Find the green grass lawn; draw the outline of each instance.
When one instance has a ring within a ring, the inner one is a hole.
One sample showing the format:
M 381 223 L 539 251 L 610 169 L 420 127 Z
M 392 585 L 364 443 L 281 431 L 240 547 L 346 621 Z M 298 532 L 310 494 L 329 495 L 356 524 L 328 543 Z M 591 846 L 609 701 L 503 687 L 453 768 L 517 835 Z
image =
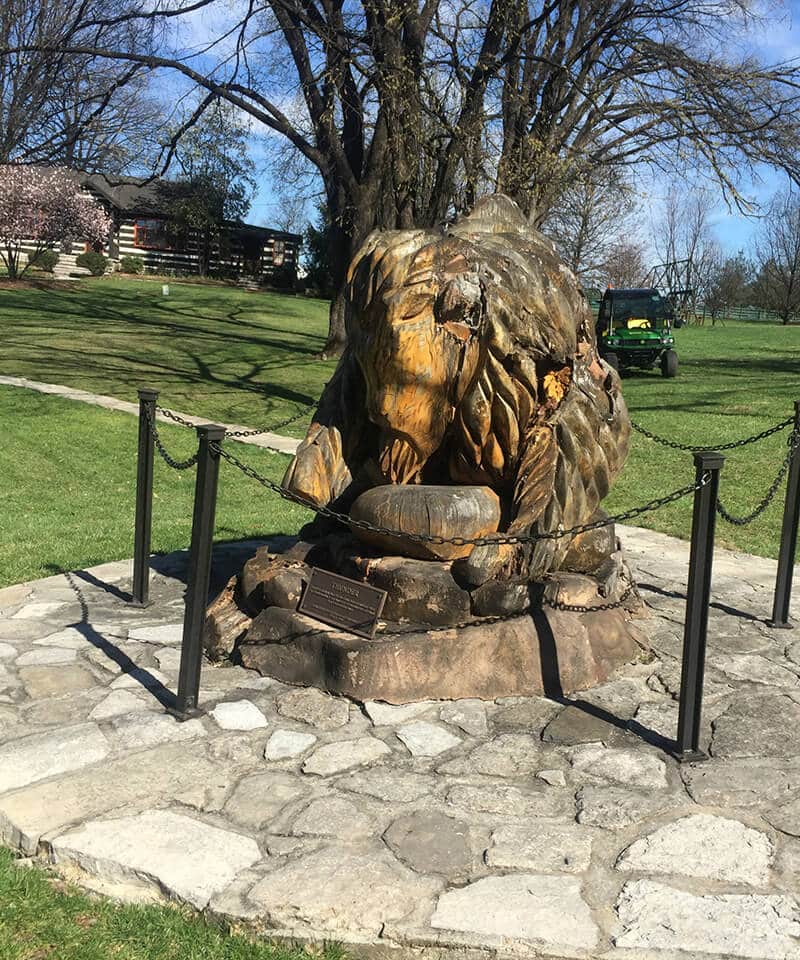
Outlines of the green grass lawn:
M 79 388 L 135 401 L 137 388 L 150 386 L 161 391 L 160 405 L 226 422 L 266 428 L 316 401 L 336 364 L 317 360 L 327 333 L 328 304 L 324 301 L 270 293 L 254 293 L 219 284 L 193 284 L 169 281 L 169 297 L 162 296 L 162 281 L 113 277 L 48 286 L 0 288 L 0 372 Z
M 161 390 L 161 405 L 215 419 L 266 428 L 316 400 L 334 365 L 315 359 L 325 340 L 327 309 L 325 302 L 275 294 L 245 292 L 228 286 L 170 283 L 170 297 L 161 297 L 161 282 L 111 278 L 45 288 L 0 288 L 0 372 L 135 399 L 137 386 L 151 385 Z M 134 419 L 19 390 L 1 389 L 0 408 L 6 454 L 0 489 L 6 516 L 0 554 L 0 582 L 13 582 L 61 569 L 131 556 L 136 428 Z M 632 374 L 623 380 L 624 391 L 633 419 L 655 432 L 682 442 L 714 445 L 760 431 L 790 414 L 800 393 L 800 327 L 729 322 L 724 326 L 686 327 L 676 333 L 681 369 L 676 380 L 663 380 L 657 372 Z M 218 514 L 217 538 L 226 539 L 297 530 L 302 514 L 223 465 Z M 683 485 L 693 477 L 691 455 L 668 450 L 634 434 L 629 462 L 605 504 L 612 513 L 627 509 Z M 734 513 L 748 513 L 764 493 L 786 451 L 787 432 L 730 454 L 722 475 L 721 498 Z M 175 473 L 157 464 L 153 547 L 164 552 L 188 543 L 193 475 Z M 765 556 L 777 556 L 783 491 L 764 516 L 744 529 L 718 524 L 719 542 Z M 678 536 L 689 537 L 691 497 L 634 521 Z M 239 456 L 278 479 L 287 460 L 238 444 Z M 189 431 L 164 427 L 164 437 L 183 456 L 194 446 Z M 302 420 L 292 432 L 302 435 Z
M 307 960 L 315 954 L 301 948 L 283 947 L 257 941 L 177 907 L 163 906 L 119 905 L 107 900 L 88 896 L 52 877 L 41 869 L 15 866 L 11 853 L 0 848 L 0 960 L 174 960 Z M 340 960 L 342 953 L 336 946 L 315 953 L 322 960 Z
M 17 388 L 0 386 L 0 423 L 3 427 L 3 466 L 0 478 L 2 533 L 0 540 L 0 586 L 64 571 L 132 556 L 135 505 L 137 420 L 131 416 Z M 221 468 L 216 523 L 216 539 L 224 541 L 295 531 L 311 514 L 265 491 L 225 463 Z M 154 474 L 153 530 L 152 546 L 155 553 L 187 547 L 190 537 L 195 470 L 173 471 L 156 455 Z M 231 450 L 274 480 L 280 481 L 288 458 L 250 446 L 228 442 Z M 189 458 L 196 448 L 195 431 L 165 425 L 158 429 L 168 449 L 179 459 Z
M 722 326 L 687 327 L 675 332 L 680 361 L 679 376 L 671 381 L 655 373 L 637 373 L 624 377 L 623 389 L 632 419 L 661 436 L 690 444 L 721 444 L 756 433 L 793 414 L 795 400 L 800 400 L 800 327 L 729 322 Z M 659 446 L 638 434 L 633 436 L 630 456 L 623 473 L 604 505 L 612 514 L 672 490 L 693 477 L 692 455 Z M 720 499 L 735 516 L 749 513 L 761 499 L 787 453 L 788 430 L 758 443 L 728 452 L 720 483 Z M 744 528 L 734 527 L 718 518 L 717 542 L 763 556 L 777 557 L 785 487 L 781 488 L 775 501 L 760 518 Z M 685 538 L 690 534 L 692 500 L 688 498 L 631 522 Z

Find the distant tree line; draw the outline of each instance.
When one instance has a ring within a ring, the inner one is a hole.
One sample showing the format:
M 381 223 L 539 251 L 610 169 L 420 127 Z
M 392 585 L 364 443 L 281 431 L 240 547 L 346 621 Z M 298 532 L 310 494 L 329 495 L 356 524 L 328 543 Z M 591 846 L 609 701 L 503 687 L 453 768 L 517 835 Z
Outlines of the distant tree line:
M 800 320 L 800 195 L 792 189 L 779 192 L 762 212 L 750 247 L 733 255 L 724 255 L 710 225 L 717 197 L 710 189 L 671 184 L 661 213 L 650 226 L 651 243 L 647 244 L 634 189 L 626 179 L 606 174 L 604 179 L 582 180 L 566 188 L 541 227 L 553 240 L 585 289 L 659 285 L 662 293 L 672 292 L 687 314 L 715 322 L 736 307 L 752 307 L 775 314 L 786 324 Z M 673 273 L 653 269 L 656 264 L 678 264 Z
M 735 307 L 753 307 L 776 314 L 784 324 L 800 321 L 800 197 L 792 189 L 777 193 L 762 214 L 749 249 L 739 251 L 734 255 L 724 255 L 709 226 L 712 198 L 710 193 L 701 191 L 682 199 L 677 191 L 671 196 L 661 228 L 661 256 L 673 260 L 683 260 L 686 264 L 684 275 L 690 286 L 687 302 L 691 312 L 710 318 L 713 324 Z

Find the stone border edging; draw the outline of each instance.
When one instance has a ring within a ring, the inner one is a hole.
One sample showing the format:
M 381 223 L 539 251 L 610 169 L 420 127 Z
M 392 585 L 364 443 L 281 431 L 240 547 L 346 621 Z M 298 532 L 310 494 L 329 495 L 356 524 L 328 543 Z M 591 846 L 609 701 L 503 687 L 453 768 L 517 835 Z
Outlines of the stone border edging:
M 139 411 L 138 403 L 131 402 L 70 387 L 31 380 L 24 377 L 0 376 L 0 385 L 22 388 L 81 402 L 117 412 L 122 412 L 138 417 Z M 235 438 L 237 442 L 250 444 L 276 452 L 293 455 L 300 441 L 283 435 L 266 432 L 257 436 Z M 173 411 L 178 415 L 194 425 L 207 424 L 210 419 Z M 223 424 L 228 432 L 246 431 L 254 428 L 235 424 Z M 162 414 L 157 414 L 157 420 L 174 426 L 174 422 Z

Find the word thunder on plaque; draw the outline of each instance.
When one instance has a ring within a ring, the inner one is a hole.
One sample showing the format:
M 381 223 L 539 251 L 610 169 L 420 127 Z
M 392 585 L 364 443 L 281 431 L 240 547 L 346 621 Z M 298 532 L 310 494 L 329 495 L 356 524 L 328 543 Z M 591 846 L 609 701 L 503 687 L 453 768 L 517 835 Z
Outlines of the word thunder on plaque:
M 369 639 L 374 637 L 378 619 L 382 611 L 387 595 L 386 591 L 318 568 L 312 568 L 310 579 L 298 607 L 298 611 L 328 624 L 342 628 Z

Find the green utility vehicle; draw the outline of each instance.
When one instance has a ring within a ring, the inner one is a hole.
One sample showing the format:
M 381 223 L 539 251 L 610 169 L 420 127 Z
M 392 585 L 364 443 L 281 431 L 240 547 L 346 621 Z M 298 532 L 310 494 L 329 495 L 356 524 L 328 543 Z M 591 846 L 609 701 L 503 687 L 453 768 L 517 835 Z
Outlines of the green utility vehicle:
M 621 372 L 628 368 L 652 368 L 658 364 L 664 377 L 676 377 L 678 369 L 678 357 L 674 347 L 673 326 L 678 327 L 682 324 L 675 317 L 671 305 L 654 288 L 622 289 L 609 289 L 605 291 L 600 305 L 597 324 L 597 340 L 601 355 L 612 367 Z

